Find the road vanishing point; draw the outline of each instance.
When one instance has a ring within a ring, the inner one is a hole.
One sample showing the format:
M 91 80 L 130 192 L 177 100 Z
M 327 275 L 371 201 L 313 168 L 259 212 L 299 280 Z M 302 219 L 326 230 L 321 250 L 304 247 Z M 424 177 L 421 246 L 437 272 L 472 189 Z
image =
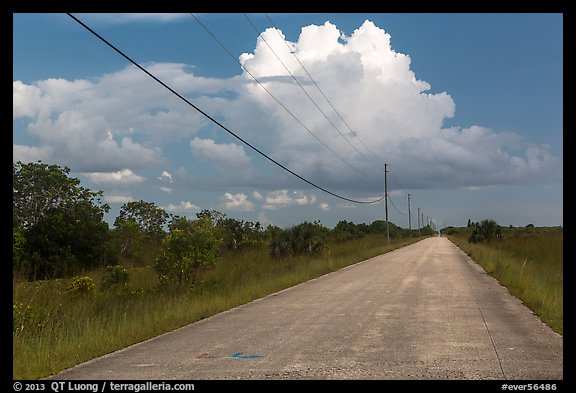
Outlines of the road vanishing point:
M 563 337 L 554 332 L 506 289 L 445 237 L 432 237 L 284 290 L 118 351 L 73 367 L 51 377 L 57 380 L 199 380 L 326 379 L 429 380 L 433 379 L 516 380 L 563 380 Z

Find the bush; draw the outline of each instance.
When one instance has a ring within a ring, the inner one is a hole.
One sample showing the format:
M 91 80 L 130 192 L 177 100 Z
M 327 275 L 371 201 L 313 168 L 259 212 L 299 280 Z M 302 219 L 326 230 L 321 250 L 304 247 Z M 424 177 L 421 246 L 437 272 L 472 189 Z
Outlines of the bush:
M 164 239 L 162 242 L 160 253 L 156 259 L 155 268 L 158 273 L 161 284 L 182 285 L 194 285 L 198 271 L 202 268 L 209 266 L 215 263 L 218 252 L 220 248 L 221 240 L 216 235 L 216 231 L 210 219 L 205 217 L 194 221 L 179 222 Z
M 305 222 L 294 227 L 284 230 L 277 228 L 272 232 L 272 236 L 269 247 L 270 255 L 276 258 L 289 256 L 312 255 L 317 255 L 327 249 L 326 239 L 329 231 L 318 222 L 311 223 Z
M 476 224 L 475 227 L 468 240 L 468 242 L 473 243 L 483 242 L 486 243 L 491 241 L 495 239 L 500 239 L 502 236 L 502 230 L 500 226 L 493 220 L 481 220 L 480 224 Z
M 93 293 L 95 286 L 93 281 L 90 277 L 84 276 L 85 277 L 78 276 L 74 276 L 71 280 L 69 285 L 66 290 L 66 293 L 71 297 L 75 297 L 89 294 Z
M 19 302 L 13 303 L 13 334 L 20 334 L 24 332 L 38 333 L 43 329 L 48 319 L 49 315 L 44 309 L 40 308 L 32 307 L 29 305 L 26 306 Z
M 106 289 L 114 288 L 123 287 L 127 286 L 129 281 L 129 274 L 123 266 L 119 265 L 113 266 L 107 266 L 104 275 L 102 283 L 102 287 Z

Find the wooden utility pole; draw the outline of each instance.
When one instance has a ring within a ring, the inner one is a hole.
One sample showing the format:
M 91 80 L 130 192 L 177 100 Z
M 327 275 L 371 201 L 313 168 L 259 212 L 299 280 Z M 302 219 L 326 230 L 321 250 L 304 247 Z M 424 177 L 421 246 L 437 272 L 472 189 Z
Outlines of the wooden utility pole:
M 387 169 L 388 164 L 385 164 L 385 211 L 386 227 L 387 241 L 389 244 L 389 234 L 388 215 L 388 206 L 387 202 L 388 198 L 387 193 L 387 174 L 388 170 Z
M 409 230 L 411 230 L 411 220 L 410 203 L 410 194 L 408 194 L 408 210 L 409 226 Z

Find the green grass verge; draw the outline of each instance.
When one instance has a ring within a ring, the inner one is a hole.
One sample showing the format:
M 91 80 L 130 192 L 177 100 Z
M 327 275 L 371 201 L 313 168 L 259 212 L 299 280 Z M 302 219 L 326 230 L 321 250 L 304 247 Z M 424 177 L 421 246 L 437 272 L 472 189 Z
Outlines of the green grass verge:
M 420 240 L 413 238 L 392 240 L 388 245 L 383 235 L 370 235 L 361 239 L 330 245 L 330 252 L 318 257 L 297 257 L 281 259 L 270 259 L 267 249 L 250 249 L 234 253 L 228 253 L 219 259 L 215 267 L 203 273 L 194 289 L 159 287 L 157 275 L 151 267 L 130 269 L 130 287 L 119 291 L 104 290 L 101 286 L 103 271 L 97 271 L 86 274 L 97 284 L 92 292 L 72 298 L 65 292 L 71 280 L 49 280 L 30 283 L 14 280 L 13 285 L 14 312 L 17 316 L 13 336 L 13 379 L 36 379 L 48 376 L 80 363 L 158 335 L 297 284 Z
M 504 229 L 502 239 L 485 244 L 479 243 L 468 243 L 469 230 L 461 230 L 449 236 L 452 241 L 485 269 L 487 273 L 494 277 L 514 295 L 518 298 L 556 332 L 563 335 L 563 228 L 515 228 L 513 229 Z

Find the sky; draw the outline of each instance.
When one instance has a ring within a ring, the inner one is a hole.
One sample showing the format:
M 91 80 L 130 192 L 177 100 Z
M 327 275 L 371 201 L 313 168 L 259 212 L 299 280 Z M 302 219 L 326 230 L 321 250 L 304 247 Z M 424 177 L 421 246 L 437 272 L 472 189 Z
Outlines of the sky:
M 462 14 L 343 14 L 74 14 L 90 27 L 189 102 L 185 102 L 110 48 L 66 14 L 26 14 L 13 14 L 13 161 L 37 161 L 69 167 L 85 188 L 102 191 L 111 209 L 105 218 L 111 226 L 123 203 L 145 199 L 173 214 L 193 218 L 203 209 L 217 210 L 232 218 L 286 227 L 317 220 L 329 228 L 344 220 L 362 224 L 385 219 L 385 203 L 381 198 L 388 189 L 388 219 L 399 226 L 417 228 L 419 215 L 437 227 L 466 225 L 469 220 L 492 219 L 504 226 L 563 226 L 563 15 L 550 13 Z

